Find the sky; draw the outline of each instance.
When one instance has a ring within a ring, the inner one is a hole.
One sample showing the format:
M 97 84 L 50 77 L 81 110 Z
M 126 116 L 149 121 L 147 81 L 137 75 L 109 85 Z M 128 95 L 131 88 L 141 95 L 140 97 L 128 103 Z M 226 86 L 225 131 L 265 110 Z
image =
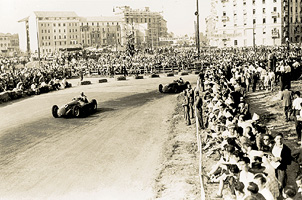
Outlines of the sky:
M 120 6 L 129 6 L 135 9 L 144 9 L 144 7 L 149 7 L 151 11 L 156 11 L 163 12 L 162 14 L 167 22 L 168 32 L 172 32 L 177 36 L 188 34 L 191 35 L 194 33 L 194 21 L 196 21 L 196 17 L 194 13 L 196 10 L 196 0 L 0 0 L 0 33 L 18 33 L 20 37 L 25 37 L 25 23 L 18 23 L 18 21 L 30 15 L 34 11 L 75 11 L 77 15 L 85 17 L 90 16 L 111 16 L 116 14 L 113 11 L 113 7 Z M 205 33 L 205 19 L 210 13 L 210 0 L 199 0 L 200 22 L 200 31 Z

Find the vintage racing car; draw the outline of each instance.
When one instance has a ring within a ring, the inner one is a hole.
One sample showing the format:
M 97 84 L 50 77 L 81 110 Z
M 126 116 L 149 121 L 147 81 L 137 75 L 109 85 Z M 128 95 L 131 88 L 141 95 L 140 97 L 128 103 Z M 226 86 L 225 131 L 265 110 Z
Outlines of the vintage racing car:
M 60 117 L 81 117 L 86 116 L 89 114 L 96 112 L 97 108 L 97 102 L 94 98 L 90 101 L 87 100 L 87 98 L 75 97 L 77 98 L 73 98 L 72 101 L 60 107 L 59 107 L 56 105 L 55 104 L 52 108 L 52 113 L 53 117 L 57 118 Z
M 159 92 L 164 93 L 179 93 L 185 90 L 186 88 L 187 90 L 187 84 L 191 84 L 187 81 L 185 82 L 181 79 L 179 80 L 175 80 L 171 83 L 167 84 L 163 86 L 161 83 L 159 86 Z

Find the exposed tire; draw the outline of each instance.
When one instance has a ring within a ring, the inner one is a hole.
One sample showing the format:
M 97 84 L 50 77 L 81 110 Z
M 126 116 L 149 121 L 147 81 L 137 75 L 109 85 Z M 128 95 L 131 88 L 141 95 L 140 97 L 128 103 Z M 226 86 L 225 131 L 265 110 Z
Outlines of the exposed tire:
M 52 114 L 54 118 L 58 118 L 58 109 L 59 109 L 57 105 L 54 105 L 52 108 Z
M 162 93 L 163 92 L 162 88 L 163 90 L 163 85 L 161 83 L 159 86 L 159 92 Z
M 81 115 L 81 110 L 79 106 L 74 106 L 72 110 L 73 116 L 76 117 L 80 117 Z
M 94 98 L 92 101 L 92 111 L 95 112 L 97 111 L 97 102 Z

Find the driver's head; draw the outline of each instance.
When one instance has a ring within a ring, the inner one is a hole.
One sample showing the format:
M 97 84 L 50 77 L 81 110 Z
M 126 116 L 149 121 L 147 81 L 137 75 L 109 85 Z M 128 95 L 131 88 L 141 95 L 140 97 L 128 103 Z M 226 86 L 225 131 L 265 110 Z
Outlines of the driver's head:
M 81 96 L 85 96 L 83 91 L 82 93 L 81 91 Z

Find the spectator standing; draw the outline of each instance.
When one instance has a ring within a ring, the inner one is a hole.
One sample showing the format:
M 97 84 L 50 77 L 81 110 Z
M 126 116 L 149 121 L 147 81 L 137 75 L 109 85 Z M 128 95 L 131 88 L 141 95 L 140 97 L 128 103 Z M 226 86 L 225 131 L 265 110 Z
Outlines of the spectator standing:
M 189 110 L 189 99 L 187 93 L 187 92 L 185 89 L 183 93 L 184 96 L 183 103 L 182 105 L 184 109 L 184 118 L 186 122 L 186 125 L 191 125 L 190 115 Z
M 189 114 L 190 118 L 194 118 L 194 107 L 193 109 L 194 101 L 194 91 L 191 86 L 192 85 L 188 83 L 187 86 L 187 93 L 189 104 Z
M 251 78 L 252 86 L 252 91 L 255 92 L 256 90 L 256 88 L 259 77 L 256 71 L 254 71 Z
M 289 90 L 288 86 L 286 86 L 284 91 L 282 91 L 281 96 L 281 100 L 283 100 L 282 104 L 284 109 L 285 117 L 285 121 L 288 122 L 289 120 L 289 115 L 288 117 L 291 108 L 292 102 L 292 91 Z
M 284 72 L 285 78 L 284 76 L 285 80 L 284 80 L 285 82 L 285 88 L 287 85 L 289 90 L 291 87 L 291 68 L 289 64 L 289 62 L 285 62 L 285 66 L 284 68 L 285 72 L 284 70 L 285 74 Z
M 274 157 L 272 159 L 271 163 L 272 165 L 275 169 L 276 176 L 279 181 L 281 184 L 281 189 L 280 191 L 285 188 L 287 179 L 287 175 L 286 170 L 287 170 L 287 166 L 290 165 L 292 160 L 291 151 L 289 147 L 283 143 L 283 139 L 284 137 L 282 133 L 278 133 L 275 137 L 275 143 L 272 149 L 272 153 Z
M 296 133 L 298 138 L 298 142 L 301 142 L 301 130 L 302 122 L 297 120 L 297 116 L 301 115 L 300 114 L 301 108 L 302 98 L 300 98 L 300 93 L 301 92 L 298 91 L 294 92 L 294 98 L 292 106 L 293 112 L 293 116 L 295 124 Z
M 203 102 L 202 98 L 199 93 L 199 91 L 196 91 L 195 94 L 195 104 L 196 114 L 198 122 L 196 123 L 198 123 L 198 127 L 201 129 L 204 129 L 203 117 L 202 110 Z

